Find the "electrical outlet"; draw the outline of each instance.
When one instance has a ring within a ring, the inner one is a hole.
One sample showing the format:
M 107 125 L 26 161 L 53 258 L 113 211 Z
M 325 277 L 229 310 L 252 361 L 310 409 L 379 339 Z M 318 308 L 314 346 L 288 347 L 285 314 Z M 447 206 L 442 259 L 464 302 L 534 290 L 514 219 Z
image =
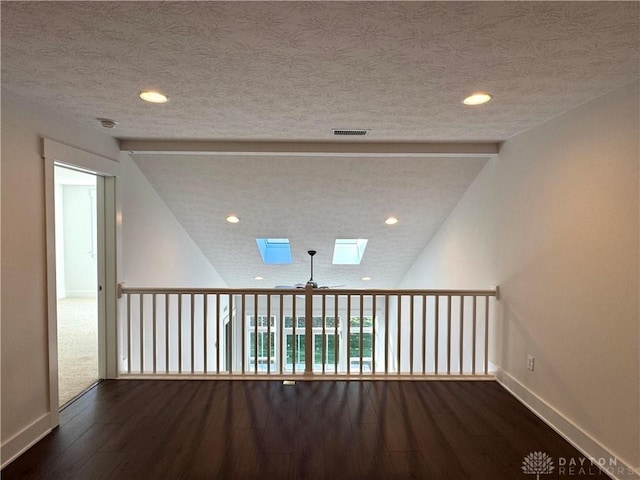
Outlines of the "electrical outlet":
M 534 363 L 535 359 L 533 355 L 529 354 L 527 356 L 527 366 L 528 370 L 533 371 L 534 371 Z

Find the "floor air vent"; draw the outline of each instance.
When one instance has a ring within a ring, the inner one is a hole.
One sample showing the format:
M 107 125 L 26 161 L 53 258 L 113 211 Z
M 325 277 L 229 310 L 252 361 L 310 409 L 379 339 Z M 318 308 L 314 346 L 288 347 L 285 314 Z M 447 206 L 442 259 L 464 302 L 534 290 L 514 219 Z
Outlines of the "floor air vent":
M 337 136 L 363 136 L 367 135 L 370 131 L 371 130 L 365 129 L 332 129 L 331 131 L 332 135 Z

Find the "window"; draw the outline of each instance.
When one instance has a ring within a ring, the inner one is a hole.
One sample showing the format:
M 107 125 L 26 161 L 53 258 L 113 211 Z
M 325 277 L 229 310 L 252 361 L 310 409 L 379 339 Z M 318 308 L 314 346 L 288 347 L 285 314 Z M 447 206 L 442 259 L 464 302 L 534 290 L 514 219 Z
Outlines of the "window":
M 256 238 L 257 245 L 264 263 L 267 264 L 288 264 L 292 263 L 292 259 L 289 241 L 288 239 L 280 238 Z
M 246 329 L 248 346 L 247 359 L 247 369 L 255 371 L 257 361 L 257 371 L 275 371 L 277 363 L 276 352 L 276 320 L 275 316 L 258 315 L 257 320 L 257 338 L 256 335 L 256 318 L 252 315 L 247 316 Z
M 362 319 L 357 316 L 351 316 L 350 321 L 349 350 L 349 361 L 351 370 L 360 370 L 360 357 L 362 357 L 362 372 L 372 372 L 373 336 L 373 327 L 374 319 L 370 316 L 364 316 Z M 361 349 L 361 331 L 362 333 L 362 352 Z
M 284 317 L 284 332 L 286 340 L 285 345 L 285 362 L 284 369 L 292 372 L 295 359 L 295 369 L 299 372 L 305 370 L 305 342 L 306 338 L 305 323 L 305 317 L 301 315 L 295 317 L 295 341 L 293 337 L 293 331 L 294 317 L 290 315 Z M 325 371 L 333 371 L 339 358 L 338 342 L 336 338 L 336 318 L 332 316 L 324 316 L 325 328 Z M 322 334 L 323 316 L 313 316 L 312 321 L 312 333 L 313 369 L 317 371 L 322 370 Z
M 353 265 L 357 265 L 361 263 L 368 240 L 366 239 L 336 239 L 334 247 L 333 264 Z
M 282 372 L 304 372 L 306 365 L 305 343 L 307 334 L 304 315 L 283 315 L 282 320 L 282 330 L 280 330 L 280 315 L 269 315 L 247 316 L 245 333 L 247 344 L 246 358 L 248 371 L 256 371 L 265 372 L 279 372 L 282 365 Z M 374 316 L 351 316 L 349 320 L 348 345 L 347 349 L 347 324 L 340 321 L 340 317 L 315 315 L 312 319 L 311 340 L 311 350 L 313 358 L 313 370 L 330 372 L 337 371 L 346 371 L 347 367 L 353 372 L 359 372 L 362 360 L 362 372 L 372 372 Z

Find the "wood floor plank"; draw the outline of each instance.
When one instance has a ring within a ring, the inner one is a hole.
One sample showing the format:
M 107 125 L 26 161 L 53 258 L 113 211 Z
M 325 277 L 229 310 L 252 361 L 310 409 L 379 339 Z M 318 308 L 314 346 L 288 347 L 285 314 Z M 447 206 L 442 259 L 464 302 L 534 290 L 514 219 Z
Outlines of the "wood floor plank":
M 100 426 L 94 425 L 79 437 L 69 448 L 65 450 L 62 460 L 54 463 L 56 464 L 45 468 L 45 473 L 48 480 L 61 480 L 70 478 L 80 471 L 83 466 L 89 459 L 93 457 L 102 445 L 114 434 L 118 427 L 117 425 L 110 424 Z
M 158 432 L 156 437 L 157 443 L 155 450 L 158 459 L 146 473 L 152 478 L 167 478 L 172 479 L 179 478 L 191 458 L 193 446 L 199 441 L 202 436 L 203 419 L 206 415 L 207 411 L 213 407 L 209 401 L 212 387 L 211 382 L 199 382 L 191 400 L 186 402 L 181 410 L 173 412 L 167 416 L 167 428 L 162 432 Z
M 97 452 L 86 462 L 78 472 L 71 477 L 71 480 L 107 480 L 111 474 L 123 461 L 126 457 L 127 453 L 117 452 Z
M 387 448 L 391 451 L 412 451 L 417 450 L 419 446 L 416 440 L 414 431 L 418 424 L 415 420 L 411 418 L 410 414 L 407 410 L 403 410 L 401 405 L 397 400 L 393 392 L 399 388 L 403 388 L 396 382 L 388 382 L 383 384 L 379 383 L 372 387 L 371 392 L 371 396 L 377 415 L 377 420 L 386 442 Z
M 395 471 L 392 462 L 390 454 L 386 447 L 384 437 L 378 424 L 372 423 L 352 423 L 352 428 L 354 445 L 358 446 L 351 451 L 357 458 L 360 471 L 363 478 L 368 479 L 384 479 L 393 478 Z
M 269 479 L 274 479 L 289 480 L 293 478 L 291 454 L 284 454 L 278 453 L 276 454 L 260 454 L 258 457 L 256 467 L 258 478 Z
M 495 382 L 432 381 L 428 382 L 374 381 L 298 381 L 294 387 L 274 381 L 225 381 L 109 380 L 101 383 L 63 411 L 61 426 L 1 471 L 3 480 L 189 480 L 230 479 L 356 479 L 509 480 L 529 477 L 521 471 L 523 457 L 533 451 L 543 451 L 555 458 L 583 458 L 576 450 Z M 572 478 L 593 478 L 593 470 L 573 473 Z
M 394 474 L 397 478 L 412 479 L 432 478 L 432 476 L 427 463 L 419 451 L 404 451 L 402 452 L 390 452 L 390 456 L 394 470 Z
M 202 419 L 202 428 L 200 438 L 194 443 L 188 463 L 188 467 L 181 478 L 188 480 L 218 478 L 218 473 L 222 466 L 228 462 L 230 440 L 233 430 L 225 424 L 225 420 L 230 420 L 227 409 L 221 408 L 227 395 L 227 382 L 214 382 L 210 400 L 212 406 Z

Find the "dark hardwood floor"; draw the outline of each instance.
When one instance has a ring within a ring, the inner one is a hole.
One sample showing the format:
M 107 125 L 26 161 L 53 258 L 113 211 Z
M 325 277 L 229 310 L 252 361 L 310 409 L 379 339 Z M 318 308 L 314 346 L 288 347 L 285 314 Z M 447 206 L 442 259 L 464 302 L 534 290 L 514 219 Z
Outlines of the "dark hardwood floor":
M 539 478 L 609 478 L 593 467 L 562 476 L 557 459 L 579 459 L 582 455 L 494 382 L 431 381 L 427 382 L 298 381 L 294 387 L 275 381 L 148 381 L 121 380 L 103 382 L 61 412 L 61 426 L 2 471 L 3 480 L 24 479 L 150 480 L 233 479 L 446 479 L 465 480 L 536 479 L 536 475 L 522 472 L 523 458 L 532 452 L 546 452 L 555 464 L 554 475 L 543 475 Z

